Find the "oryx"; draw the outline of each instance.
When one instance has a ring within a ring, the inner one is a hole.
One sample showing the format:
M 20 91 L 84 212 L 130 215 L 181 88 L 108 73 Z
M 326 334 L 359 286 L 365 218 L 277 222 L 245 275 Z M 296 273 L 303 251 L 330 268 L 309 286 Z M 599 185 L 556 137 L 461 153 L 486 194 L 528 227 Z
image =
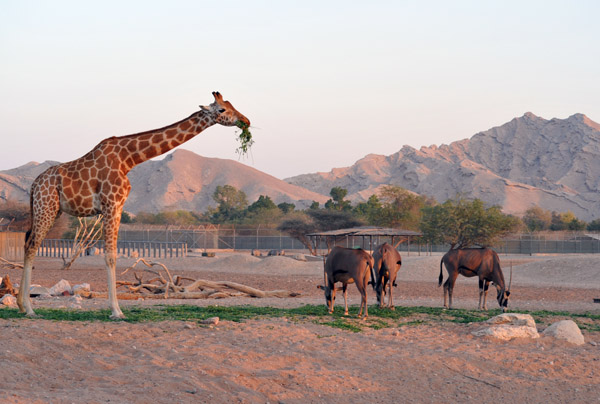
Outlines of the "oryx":
M 363 306 L 365 313 L 364 318 L 368 317 L 367 298 L 367 286 L 372 275 L 373 267 L 374 263 L 373 258 L 369 253 L 361 249 L 352 249 L 335 246 L 328 255 L 324 265 L 324 275 L 325 285 L 319 285 L 318 287 L 324 290 L 325 298 L 329 313 L 333 313 L 336 289 L 335 288 L 335 282 L 341 282 L 345 306 L 345 315 L 348 315 L 347 294 L 347 284 L 351 283 L 355 283 L 361 295 L 361 304 L 358 317 L 362 316 Z
M 374 269 L 376 280 L 375 289 L 380 308 L 384 307 L 384 300 L 386 292 L 386 286 L 389 285 L 388 308 L 393 309 L 392 286 L 397 286 L 395 281 L 402 262 L 399 252 L 392 246 L 386 242 L 376 247 L 373 253 L 374 263 Z
M 452 295 L 455 282 L 459 274 L 468 277 L 479 276 L 479 309 L 487 310 L 486 303 L 487 293 L 489 282 L 493 282 L 497 290 L 497 300 L 504 313 L 505 309 L 506 310 L 510 293 L 510 284 L 506 290 L 504 277 L 500 266 L 498 254 L 489 248 L 466 248 L 464 249 L 452 249 L 443 256 L 440 263 L 440 269 L 439 282 L 438 286 L 442 285 L 443 277 L 442 268 L 444 263 L 448 274 L 448 278 L 444 284 L 444 307 L 448 308 L 452 308 Z M 449 306 L 447 303 L 447 294 L 449 297 Z

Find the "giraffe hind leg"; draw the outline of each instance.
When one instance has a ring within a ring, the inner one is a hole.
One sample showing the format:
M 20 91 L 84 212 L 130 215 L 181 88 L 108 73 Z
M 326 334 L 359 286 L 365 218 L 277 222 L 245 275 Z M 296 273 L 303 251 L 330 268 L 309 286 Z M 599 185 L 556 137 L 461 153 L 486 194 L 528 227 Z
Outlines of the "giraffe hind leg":
M 45 237 L 57 218 L 60 216 L 60 211 L 57 203 L 48 203 L 44 204 L 42 200 L 38 207 L 33 211 L 31 228 L 26 235 L 23 270 L 22 277 L 17 298 L 17 302 L 20 312 L 24 313 L 28 316 L 34 316 L 35 313 L 32 307 L 31 300 L 29 293 L 33 266 L 35 256 Z

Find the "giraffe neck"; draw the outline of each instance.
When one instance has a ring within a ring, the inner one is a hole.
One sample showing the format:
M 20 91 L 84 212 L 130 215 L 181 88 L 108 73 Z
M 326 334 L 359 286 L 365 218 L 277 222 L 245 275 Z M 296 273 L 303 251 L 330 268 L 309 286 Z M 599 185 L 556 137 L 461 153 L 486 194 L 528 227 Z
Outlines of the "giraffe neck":
M 194 137 L 207 128 L 217 123 L 209 114 L 202 110 L 193 114 L 187 118 L 166 127 L 136 134 L 126 136 L 110 138 L 98 145 L 100 146 L 105 143 L 108 146 L 115 141 L 114 147 L 118 150 L 119 157 L 122 162 L 122 171 L 127 172 L 137 165 L 152 158 L 163 154 L 186 142 Z

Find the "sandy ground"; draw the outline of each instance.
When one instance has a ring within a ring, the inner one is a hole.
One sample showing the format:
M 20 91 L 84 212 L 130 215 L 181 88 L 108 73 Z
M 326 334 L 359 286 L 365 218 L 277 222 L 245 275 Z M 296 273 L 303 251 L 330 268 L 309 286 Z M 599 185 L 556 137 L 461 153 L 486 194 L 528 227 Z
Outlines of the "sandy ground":
M 574 346 L 547 337 L 506 342 L 471 336 L 482 324 L 429 323 L 353 333 L 306 321 L 291 322 L 284 319 L 251 320 L 240 323 L 222 321 L 215 327 L 175 321 L 137 324 L 118 322 L 54 322 L 36 319 L 0 320 L 0 401 L 11 403 L 53 402 L 184 403 L 192 402 L 305 403 L 478 402 L 506 399 L 524 403 L 561 402 L 600 402 L 600 333 L 584 331 L 586 345 Z M 322 261 L 303 262 L 287 257 L 256 258 L 246 254 L 223 253 L 214 258 L 198 257 L 162 260 L 174 274 L 212 280 L 230 280 L 265 290 L 284 289 L 302 293 L 300 297 L 281 299 L 234 298 L 215 300 L 168 300 L 167 304 L 224 305 L 259 305 L 291 308 L 308 304 L 324 304 L 323 294 L 316 287 L 323 279 Z M 513 264 L 511 308 L 529 310 L 545 309 L 600 314 L 600 305 L 592 301 L 600 296 L 600 256 L 561 255 L 555 256 L 500 256 L 507 281 Z M 403 256 L 403 264 L 394 298 L 396 306 L 442 306 L 443 293 L 437 285 L 441 255 L 430 256 Z M 37 259 L 32 282 L 49 287 L 62 278 L 73 284 L 88 282 L 96 292 L 106 290 L 106 276 L 102 257 L 81 257 L 70 271 L 61 270 L 61 260 Z M 477 281 L 460 277 L 455 288 L 455 307 L 477 307 Z M 69 307 L 68 298 L 34 299 L 34 307 Z M 83 301 L 83 309 L 108 307 L 104 298 Z M 164 300 L 121 301 L 121 306 L 165 304 Z M 351 284 L 349 291 L 350 304 L 359 304 L 359 294 Z M 123 258 L 118 260 L 119 273 L 135 260 Z M 20 281 L 20 270 L 5 271 L 15 283 Z M 487 306 L 497 307 L 493 292 Z M 134 279 L 131 271 L 117 279 Z M 369 294 L 369 304 L 376 304 L 373 293 Z

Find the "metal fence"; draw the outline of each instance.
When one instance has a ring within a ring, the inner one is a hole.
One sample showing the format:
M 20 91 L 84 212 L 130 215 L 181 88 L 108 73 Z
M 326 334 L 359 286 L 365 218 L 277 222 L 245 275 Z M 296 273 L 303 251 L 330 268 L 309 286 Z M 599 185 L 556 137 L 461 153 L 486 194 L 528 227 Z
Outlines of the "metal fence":
M 300 241 L 274 229 L 262 227 L 242 227 L 213 225 L 189 227 L 155 226 L 140 228 L 125 225 L 121 228 L 119 240 L 175 242 L 185 242 L 190 249 L 224 249 L 247 250 L 253 249 L 268 250 L 274 249 L 287 250 L 301 250 L 306 248 Z M 544 233 L 512 235 L 501 241 L 493 248 L 500 253 L 513 254 L 549 254 L 572 253 L 600 253 L 600 234 L 587 232 L 548 232 Z M 447 252 L 450 246 L 446 244 L 431 244 L 414 240 L 409 243 L 403 243 L 397 249 L 408 254 L 434 252 Z M 350 237 L 346 239 L 335 240 L 337 244 L 349 247 L 361 247 L 365 249 L 371 249 L 376 245 L 391 240 L 383 238 L 372 238 L 373 247 L 367 244 L 359 237 Z M 318 250 L 327 249 L 327 240 L 321 240 Z
M 134 257 L 169 258 L 187 256 L 188 247 L 185 243 L 179 242 L 158 242 L 136 241 L 117 241 L 117 254 L 121 254 L 125 256 Z M 37 255 L 48 257 L 67 257 L 73 255 L 74 245 L 74 240 L 54 239 L 45 239 L 38 250 Z M 92 255 L 104 253 L 104 241 L 99 241 L 80 255 Z
M 257 227 L 251 228 L 212 226 L 204 226 L 189 228 L 167 228 L 158 226 L 141 228 L 123 225 L 119 235 L 118 253 L 128 256 L 151 257 L 186 257 L 188 250 L 211 250 L 222 249 L 245 250 L 306 250 L 305 246 L 298 240 L 288 236 L 274 229 Z M 527 234 L 515 235 L 499 242 L 494 248 L 499 254 L 527 254 L 600 253 L 600 233 L 549 232 L 544 234 Z M 13 261 L 23 260 L 24 233 L 10 232 L 0 232 L 0 257 Z M 54 257 L 70 256 L 73 246 L 73 240 L 60 240 L 46 239 L 38 251 L 38 255 Z M 448 251 L 450 245 L 438 244 L 434 245 L 415 241 L 402 243 L 397 249 L 404 254 L 423 254 Z M 387 238 L 373 238 L 371 246 L 359 237 L 335 240 L 338 245 L 350 247 L 361 247 L 368 250 L 385 241 L 390 242 Z M 327 241 L 322 239 L 318 249 L 322 251 L 328 248 Z M 98 254 L 103 252 L 103 241 L 99 241 L 96 246 Z

